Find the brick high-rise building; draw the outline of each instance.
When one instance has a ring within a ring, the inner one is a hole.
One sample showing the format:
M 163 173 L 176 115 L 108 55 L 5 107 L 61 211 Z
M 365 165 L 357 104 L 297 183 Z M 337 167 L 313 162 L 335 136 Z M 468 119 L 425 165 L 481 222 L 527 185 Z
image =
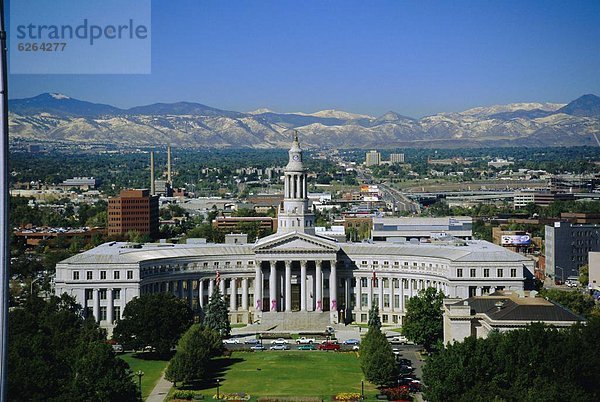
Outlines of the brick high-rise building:
M 146 189 L 129 189 L 121 191 L 118 197 L 113 197 L 109 199 L 108 212 L 108 235 L 121 235 L 125 234 L 129 231 L 136 231 L 142 234 L 147 234 L 154 238 L 158 235 L 159 216 L 158 197 L 150 195 L 150 191 Z

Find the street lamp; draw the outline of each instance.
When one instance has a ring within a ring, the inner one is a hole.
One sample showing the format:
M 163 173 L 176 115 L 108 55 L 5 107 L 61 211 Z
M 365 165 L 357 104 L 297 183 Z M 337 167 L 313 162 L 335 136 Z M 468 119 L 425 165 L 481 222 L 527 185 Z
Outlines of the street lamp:
M 30 284 L 30 294 L 32 297 L 33 293 L 33 284 L 41 279 L 42 279 L 42 277 L 38 277 L 34 279 L 33 279 Z
M 364 400 L 364 380 L 361 380 L 361 400 Z
M 217 378 L 217 399 L 219 399 L 220 393 L 219 395 L 220 379 Z
M 139 369 L 136 373 L 136 374 L 138 377 L 138 381 L 140 393 L 140 398 L 142 395 L 142 388 L 141 381 L 142 377 L 144 374 L 144 372 L 140 370 Z

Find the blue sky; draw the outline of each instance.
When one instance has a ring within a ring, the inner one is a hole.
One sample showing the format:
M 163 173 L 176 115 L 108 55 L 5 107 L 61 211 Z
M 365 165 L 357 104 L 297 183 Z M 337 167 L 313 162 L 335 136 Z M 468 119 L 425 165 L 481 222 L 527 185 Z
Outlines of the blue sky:
M 30 97 L 43 92 L 60 92 L 81 99 L 127 107 L 158 102 L 193 101 L 224 109 L 243 111 L 266 107 L 283 112 L 337 109 L 379 116 L 389 110 L 415 117 L 441 112 L 458 111 L 477 106 L 527 101 L 568 102 L 586 93 L 600 94 L 600 1 L 315 1 L 239 1 L 160 0 L 152 2 L 152 74 L 145 75 L 9 75 L 10 98 Z

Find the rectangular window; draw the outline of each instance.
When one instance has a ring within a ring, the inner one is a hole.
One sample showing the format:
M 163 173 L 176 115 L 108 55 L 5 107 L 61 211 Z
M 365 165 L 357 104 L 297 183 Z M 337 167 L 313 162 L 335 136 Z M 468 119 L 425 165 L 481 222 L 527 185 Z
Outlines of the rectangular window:
M 106 278 L 106 271 L 100 271 L 100 278 L 101 280 L 105 280 Z
M 99 316 L 100 321 L 106 321 L 107 319 L 107 307 L 105 306 L 101 306 L 100 309 L 100 318 Z
M 366 322 L 367 320 L 367 314 L 361 314 L 361 322 Z
M 119 306 L 115 306 L 114 309 L 114 314 L 113 316 L 114 320 L 119 320 L 121 317 L 121 307 Z
M 387 323 L 388 321 L 388 315 L 386 314 L 384 314 L 382 318 L 382 323 Z
M 398 295 L 394 295 L 394 308 L 399 308 L 400 306 L 400 296 Z
M 457 269 L 457 274 L 456 276 L 460 278 L 463 277 L 463 270 L 461 269 Z
M 120 279 L 120 271 L 113 271 L 113 279 L 118 280 Z
M 404 295 L 404 306 L 406 306 L 409 300 L 409 296 L 408 295 Z
M 93 299 L 93 289 L 85 289 L 85 298 L 86 300 L 90 300 Z
M 364 293 L 362 294 L 361 295 L 361 308 L 365 308 L 368 307 L 368 294 Z
M 390 298 L 388 294 L 385 294 L 384 297 L 384 306 L 385 308 L 389 308 L 390 306 Z
M 79 280 L 79 271 L 73 271 L 73 280 Z
M 88 280 L 92 280 L 93 278 L 93 271 L 87 271 L 86 274 L 86 279 Z
M 403 288 L 405 289 L 409 289 L 409 285 L 408 280 L 403 280 Z
M 363 277 L 362 279 L 361 277 L 361 287 L 367 287 L 368 285 L 368 279 Z
M 120 298 L 121 289 L 114 289 L 113 294 L 115 300 L 119 300 Z
M 99 293 L 100 300 L 106 300 L 107 298 L 107 289 L 101 289 L 100 288 Z
M 497 269 L 497 277 L 503 277 L 503 269 Z
M 373 304 L 378 306 L 379 304 L 379 296 L 378 294 L 374 294 L 373 297 L 373 302 L 372 302 Z
M 388 278 L 384 278 L 383 281 L 383 286 L 384 288 L 388 288 L 389 286 L 389 282 Z
M 512 270 L 511 268 L 511 277 L 513 277 L 513 278 L 517 276 L 517 270 L 513 268 Z
M 487 278 L 490 276 L 490 270 L 488 268 L 484 268 L 484 277 Z
M 394 288 L 399 288 L 400 285 L 399 284 L 400 280 L 396 279 L 394 279 L 393 282 Z
M 133 271 L 129 270 L 127 272 L 127 279 L 133 279 Z
M 470 277 L 472 278 L 476 277 L 476 269 L 470 269 Z

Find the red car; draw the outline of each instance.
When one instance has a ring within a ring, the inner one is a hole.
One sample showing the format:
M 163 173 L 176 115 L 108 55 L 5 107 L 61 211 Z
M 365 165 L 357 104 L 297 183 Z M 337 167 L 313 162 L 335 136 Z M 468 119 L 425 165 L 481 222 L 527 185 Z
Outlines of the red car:
M 336 343 L 330 342 L 324 342 L 326 343 L 319 344 L 318 347 L 319 350 L 332 350 L 336 351 L 340 350 L 340 345 Z

